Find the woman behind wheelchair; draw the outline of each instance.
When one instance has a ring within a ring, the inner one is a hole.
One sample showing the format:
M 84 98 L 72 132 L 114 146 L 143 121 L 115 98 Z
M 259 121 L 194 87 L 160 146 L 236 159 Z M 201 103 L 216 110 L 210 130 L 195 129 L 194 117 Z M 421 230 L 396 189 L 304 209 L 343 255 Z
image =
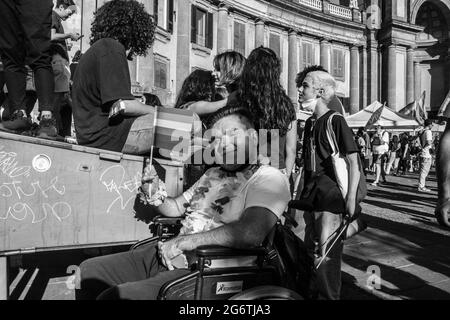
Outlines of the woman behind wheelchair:
M 80 288 L 77 292 L 77 299 L 106 299 L 151 300 L 157 299 L 160 290 L 167 283 L 191 274 L 191 265 L 195 262 L 194 253 L 196 249 L 205 246 L 218 246 L 239 249 L 249 249 L 259 247 L 270 233 L 285 210 L 290 200 L 290 191 L 288 179 L 278 169 L 258 164 L 256 148 L 258 144 L 258 137 L 248 111 L 235 103 L 210 115 L 207 125 L 212 130 L 214 139 L 210 149 L 212 157 L 219 166 L 208 170 L 194 186 L 177 198 L 167 198 L 158 206 L 153 205 L 161 200 L 153 198 L 154 183 L 157 178 L 154 170 L 150 167 L 146 169 L 145 184 L 141 187 L 143 205 L 150 216 L 180 217 L 185 216 L 179 236 L 165 242 L 150 243 L 129 252 L 91 259 L 81 263 L 81 279 Z

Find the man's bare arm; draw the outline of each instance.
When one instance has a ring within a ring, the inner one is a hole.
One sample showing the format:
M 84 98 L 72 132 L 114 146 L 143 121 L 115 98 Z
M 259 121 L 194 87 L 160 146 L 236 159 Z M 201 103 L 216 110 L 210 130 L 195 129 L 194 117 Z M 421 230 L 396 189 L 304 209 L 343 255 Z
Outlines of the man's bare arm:
M 286 157 L 285 162 L 288 176 L 290 176 L 293 170 L 295 164 L 295 160 L 297 152 L 297 120 L 296 120 L 291 123 L 291 128 L 288 132 L 286 138 Z
M 179 237 L 174 240 L 179 250 L 184 251 L 192 251 L 199 247 L 211 245 L 221 246 L 239 249 L 244 248 L 246 249 L 260 246 L 277 222 L 277 217 L 269 210 L 264 208 L 254 207 L 246 210 L 241 218 L 238 222 L 232 223 L 208 232 L 184 236 Z
M 144 104 L 138 100 L 124 100 L 125 106 L 125 110 L 123 114 L 126 116 L 133 117 L 138 117 L 153 113 L 154 113 L 154 107 L 150 106 Z
M 353 153 L 347 156 L 347 157 L 349 164 L 349 185 L 347 197 L 347 210 L 349 204 L 355 204 L 356 206 L 356 200 L 357 192 L 359 184 L 361 172 L 360 171 L 358 157 L 359 156 L 357 153 Z M 354 211 L 353 214 L 355 213 Z
M 74 41 L 76 41 L 80 39 L 80 36 L 72 33 L 61 34 L 56 32 L 56 29 L 51 29 L 51 39 L 52 41 L 59 40 L 63 40 L 70 39 Z

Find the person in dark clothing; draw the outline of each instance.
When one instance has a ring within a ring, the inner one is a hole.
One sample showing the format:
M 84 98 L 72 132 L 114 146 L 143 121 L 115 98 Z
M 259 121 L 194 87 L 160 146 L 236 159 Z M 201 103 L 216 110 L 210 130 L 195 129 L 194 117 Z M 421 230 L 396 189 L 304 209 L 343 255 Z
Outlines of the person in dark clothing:
M 335 93 L 335 81 L 331 75 L 322 71 L 316 71 L 306 75 L 299 92 L 303 96 L 314 96 L 314 103 L 308 104 L 307 111 L 312 112 L 314 116 L 306 121 L 303 154 L 305 161 L 305 185 L 301 197 L 301 201 L 308 204 L 312 210 L 305 213 L 304 217 L 306 225 L 305 234 L 305 243 L 316 262 L 323 262 L 316 272 L 319 298 L 332 299 L 339 299 L 341 286 L 341 264 L 343 245 L 342 239 L 338 239 L 336 244 L 325 259 L 325 254 L 336 238 L 339 229 L 342 225 L 345 215 L 351 219 L 360 209 L 357 200 L 357 192 L 361 174 L 359 166 L 359 150 L 355 142 L 353 133 L 342 116 L 329 109 L 328 105 Z M 333 152 L 327 136 L 327 124 L 331 116 L 333 117 L 331 122 L 340 154 L 348 159 L 349 167 L 349 174 L 348 191 L 345 199 L 338 185 L 331 156 Z
M 126 1 L 122 0 L 113 0 L 106 3 L 97 10 L 92 26 L 91 47 L 83 56 L 78 65 L 73 82 L 73 112 L 77 138 L 79 144 L 91 147 L 137 155 L 149 154 L 153 139 L 154 108 L 135 99 L 131 92 L 131 84 L 127 58 L 131 60 L 133 55 L 144 55 L 153 43 L 155 25 L 151 15 L 145 10 L 144 5 L 135 0 Z
M 26 80 L 27 71 L 25 66 L 29 65 L 34 72 L 36 87 L 41 113 L 40 128 L 38 134 L 54 132 L 53 105 L 52 99 L 54 87 L 50 53 L 51 24 L 53 0 L 1 0 L 0 5 L 0 54 L 4 67 L 10 105 L 13 113 L 10 119 L 0 124 L 0 129 L 11 131 L 25 131 L 31 127 L 31 121 L 25 114 Z

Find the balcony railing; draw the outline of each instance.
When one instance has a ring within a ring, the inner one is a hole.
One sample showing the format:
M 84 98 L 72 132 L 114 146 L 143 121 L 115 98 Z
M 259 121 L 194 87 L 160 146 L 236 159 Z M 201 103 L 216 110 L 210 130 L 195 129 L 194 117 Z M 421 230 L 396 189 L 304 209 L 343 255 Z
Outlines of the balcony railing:
M 326 0 L 290 0 L 292 1 L 308 7 L 313 9 L 319 11 L 339 17 L 346 20 L 362 23 L 362 16 L 361 11 L 357 9 L 353 9 L 346 7 L 338 5 L 333 4 Z
M 329 4 L 329 13 L 336 16 L 349 20 L 353 20 L 353 17 L 352 10 L 349 8 L 344 7 L 332 4 Z
M 300 3 L 311 8 L 316 9 L 322 11 L 323 7 L 323 5 L 322 0 L 298 0 Z

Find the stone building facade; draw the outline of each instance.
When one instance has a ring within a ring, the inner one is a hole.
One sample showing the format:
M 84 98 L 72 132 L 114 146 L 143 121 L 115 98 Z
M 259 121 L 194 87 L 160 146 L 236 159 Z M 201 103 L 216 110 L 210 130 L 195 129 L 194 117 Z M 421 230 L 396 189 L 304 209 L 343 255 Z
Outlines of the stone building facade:
M 434 114 L 444 99 L 449 89 L 450 63 L 447 58 L 449 46 L 450 0 L 361 0 L 357 1 L 341 0 L 140 0 L 149 12 L 154 15 L 158 25 L 154 46 L 146 57 L 140 57 L 130 64 L 132 82 L 138 82 L 147 91 L 157 94 L 166 106 L 173 104 L 177 93 L 187 75 L 194 69 L 212 69 L 213 59 L 216 54 L 230 49 L 237 50 L 247 56 L 254 48 L 262 45 L 270 47 L 279 55 L 283 65 L 282 82 L 293 101 L 297 101 L 295 78 L 298 71 L 309 65 L 321 64 L 334 75 L 338 83 L 338 95 L 351 115 L 376 100 L 387 103 L 388 107 L 399 110 L 422 95 L 426 91 L 426 108 Z M 67 29 L 80 32 L 85 35 L 81 43 L 75 45 L 72 50 L 88 50 L 90 26 L 93 12 L 106 1 L 76 0 L 81 14 L 72 18 L 67 24 Z

